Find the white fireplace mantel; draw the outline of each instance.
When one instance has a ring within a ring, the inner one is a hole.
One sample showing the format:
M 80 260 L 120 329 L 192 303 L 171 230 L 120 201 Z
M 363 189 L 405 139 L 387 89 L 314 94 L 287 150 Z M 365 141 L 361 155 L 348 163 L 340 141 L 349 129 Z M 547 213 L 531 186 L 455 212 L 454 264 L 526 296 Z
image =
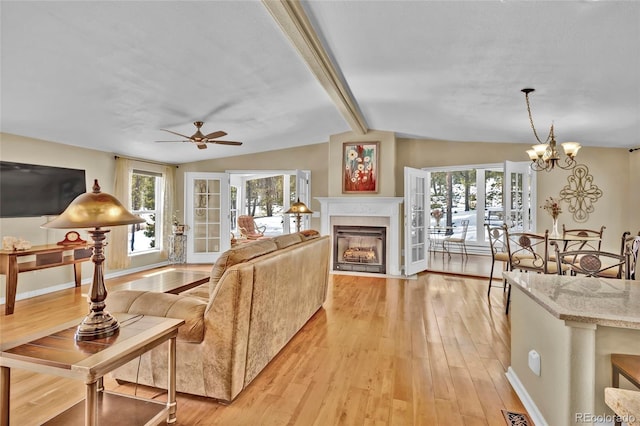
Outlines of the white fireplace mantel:
M 401 251 L 400 244 L 400 205 L 405 199 L 401 197 L 353 197 L 345 196 L 343 197 L 315 197 L 321 203 L 321 233 L 324 235 L 334 235 L 331 226 L 331 218 L 347 216 L 363 218 L 368 217 L 381 217 L 388 218 L 389 224 L 389 231 L 387 235 L 388 242 L 387 247 L 387 272 L 392 275 L 401 275 L 400 260 L 400 255 Z M 354 224 L 360 224 L 360 221 L 354 221 Z

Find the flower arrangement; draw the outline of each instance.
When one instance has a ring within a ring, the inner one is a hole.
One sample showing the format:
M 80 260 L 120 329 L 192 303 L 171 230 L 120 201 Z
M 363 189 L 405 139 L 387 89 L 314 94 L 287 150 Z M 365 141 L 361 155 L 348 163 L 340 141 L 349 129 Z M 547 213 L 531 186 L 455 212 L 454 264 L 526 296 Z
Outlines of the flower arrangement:
M 432 210 L 431 214 L 437 222 L 438 221 L 443 217 L 443 212 L 441 209 L 435 208 L 437 209 Z
M 559 200 L 552 198 L 554 197 L 550 197 L 545 200 L 545 204 L 542 206 L 551 216 L 554 220 L 558 218 L 559 214 L 562 213 L 562 208 L 561 208 Z

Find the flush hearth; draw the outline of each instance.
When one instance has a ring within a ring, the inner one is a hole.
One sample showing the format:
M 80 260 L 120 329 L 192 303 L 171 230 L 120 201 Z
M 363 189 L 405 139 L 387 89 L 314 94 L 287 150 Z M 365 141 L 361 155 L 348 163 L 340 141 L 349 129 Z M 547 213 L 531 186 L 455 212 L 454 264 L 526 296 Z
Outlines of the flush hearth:
M 334 226 L 333 232 L 334 240 L 334 248 L 333 252 L 334 256 L 333 266 L 334 270 L 345 271 L 380 273 L 386 273 L 386 227 L 362 226 Z

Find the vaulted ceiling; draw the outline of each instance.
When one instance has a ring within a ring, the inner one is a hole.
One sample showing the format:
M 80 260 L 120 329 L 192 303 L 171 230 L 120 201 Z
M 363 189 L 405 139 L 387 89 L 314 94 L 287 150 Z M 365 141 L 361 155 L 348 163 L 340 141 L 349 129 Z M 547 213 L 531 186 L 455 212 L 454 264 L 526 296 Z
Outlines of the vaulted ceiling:
M 576 140 L 586 146 L 631 147 L 640 146 L 640 2 L 626 1 L 276 1 L 1 1 L 0 6 L 1 32 L 0 131 L 162 162 L 179 163 L 327 142 L 330 135 L 351 130 L 358 133 L 372 129 L 396 132 L 399 136 L 445 140 L 535 143 L 521 89 L 532 86 L 531 105 L 536 130 L 544 137 L 553 121 L 558 141 Z M 243 141 L 242 147 L 211 145 L 204 151 L 189 143 L 155 143 L 175 138 L 161 128 L 188 135 L 195 132 L 194 121 L 204 121 L 203 134 L 224 129 L 228 140 Z

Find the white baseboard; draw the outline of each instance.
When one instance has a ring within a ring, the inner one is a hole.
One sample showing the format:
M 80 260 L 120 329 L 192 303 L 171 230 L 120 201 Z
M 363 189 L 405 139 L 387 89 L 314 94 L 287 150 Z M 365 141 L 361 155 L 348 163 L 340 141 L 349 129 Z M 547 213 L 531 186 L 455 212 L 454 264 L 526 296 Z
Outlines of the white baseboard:
M 75 287 L 75 282 L 68 282 L 53 286 L 30 291 L 22 292 L 16 294 L 16 301 L 30 298 L 51 293 L 62 290 Z M 169 265 L 168 261 L 158 263 L 130 269 L 117 270 L 116 272 L 105 274 L 105 279 L 114 278 L 133 273 L 155 268 Z M 93 278 L 91 275 L 90 277 L 84 278 L 81 283 L 83 285 L 92 283 Z M 6 304 L 6 297 L 0 297 L 0 304 Z
M 512 387 L 520 399 L 528 413 L 530 418 L 536 426 L 548 426 L 548 424 L 539 410 L 520 381 L 515 372 L 510 366 L 505 374 Z M 603 421 L 596 421 L 590 424 L 593 426 L 614 426 L 614 422 L 603 419 Z M 622 423 L 622 426 L 627 426 L 627 423 Z
M 532 399 L 520 381 L 517 375 L 513 369 L 510 366 L 505 374 L 509 382 L 524 406 L 530 418 L 536 426 L 548 426 L 548 424 Z

